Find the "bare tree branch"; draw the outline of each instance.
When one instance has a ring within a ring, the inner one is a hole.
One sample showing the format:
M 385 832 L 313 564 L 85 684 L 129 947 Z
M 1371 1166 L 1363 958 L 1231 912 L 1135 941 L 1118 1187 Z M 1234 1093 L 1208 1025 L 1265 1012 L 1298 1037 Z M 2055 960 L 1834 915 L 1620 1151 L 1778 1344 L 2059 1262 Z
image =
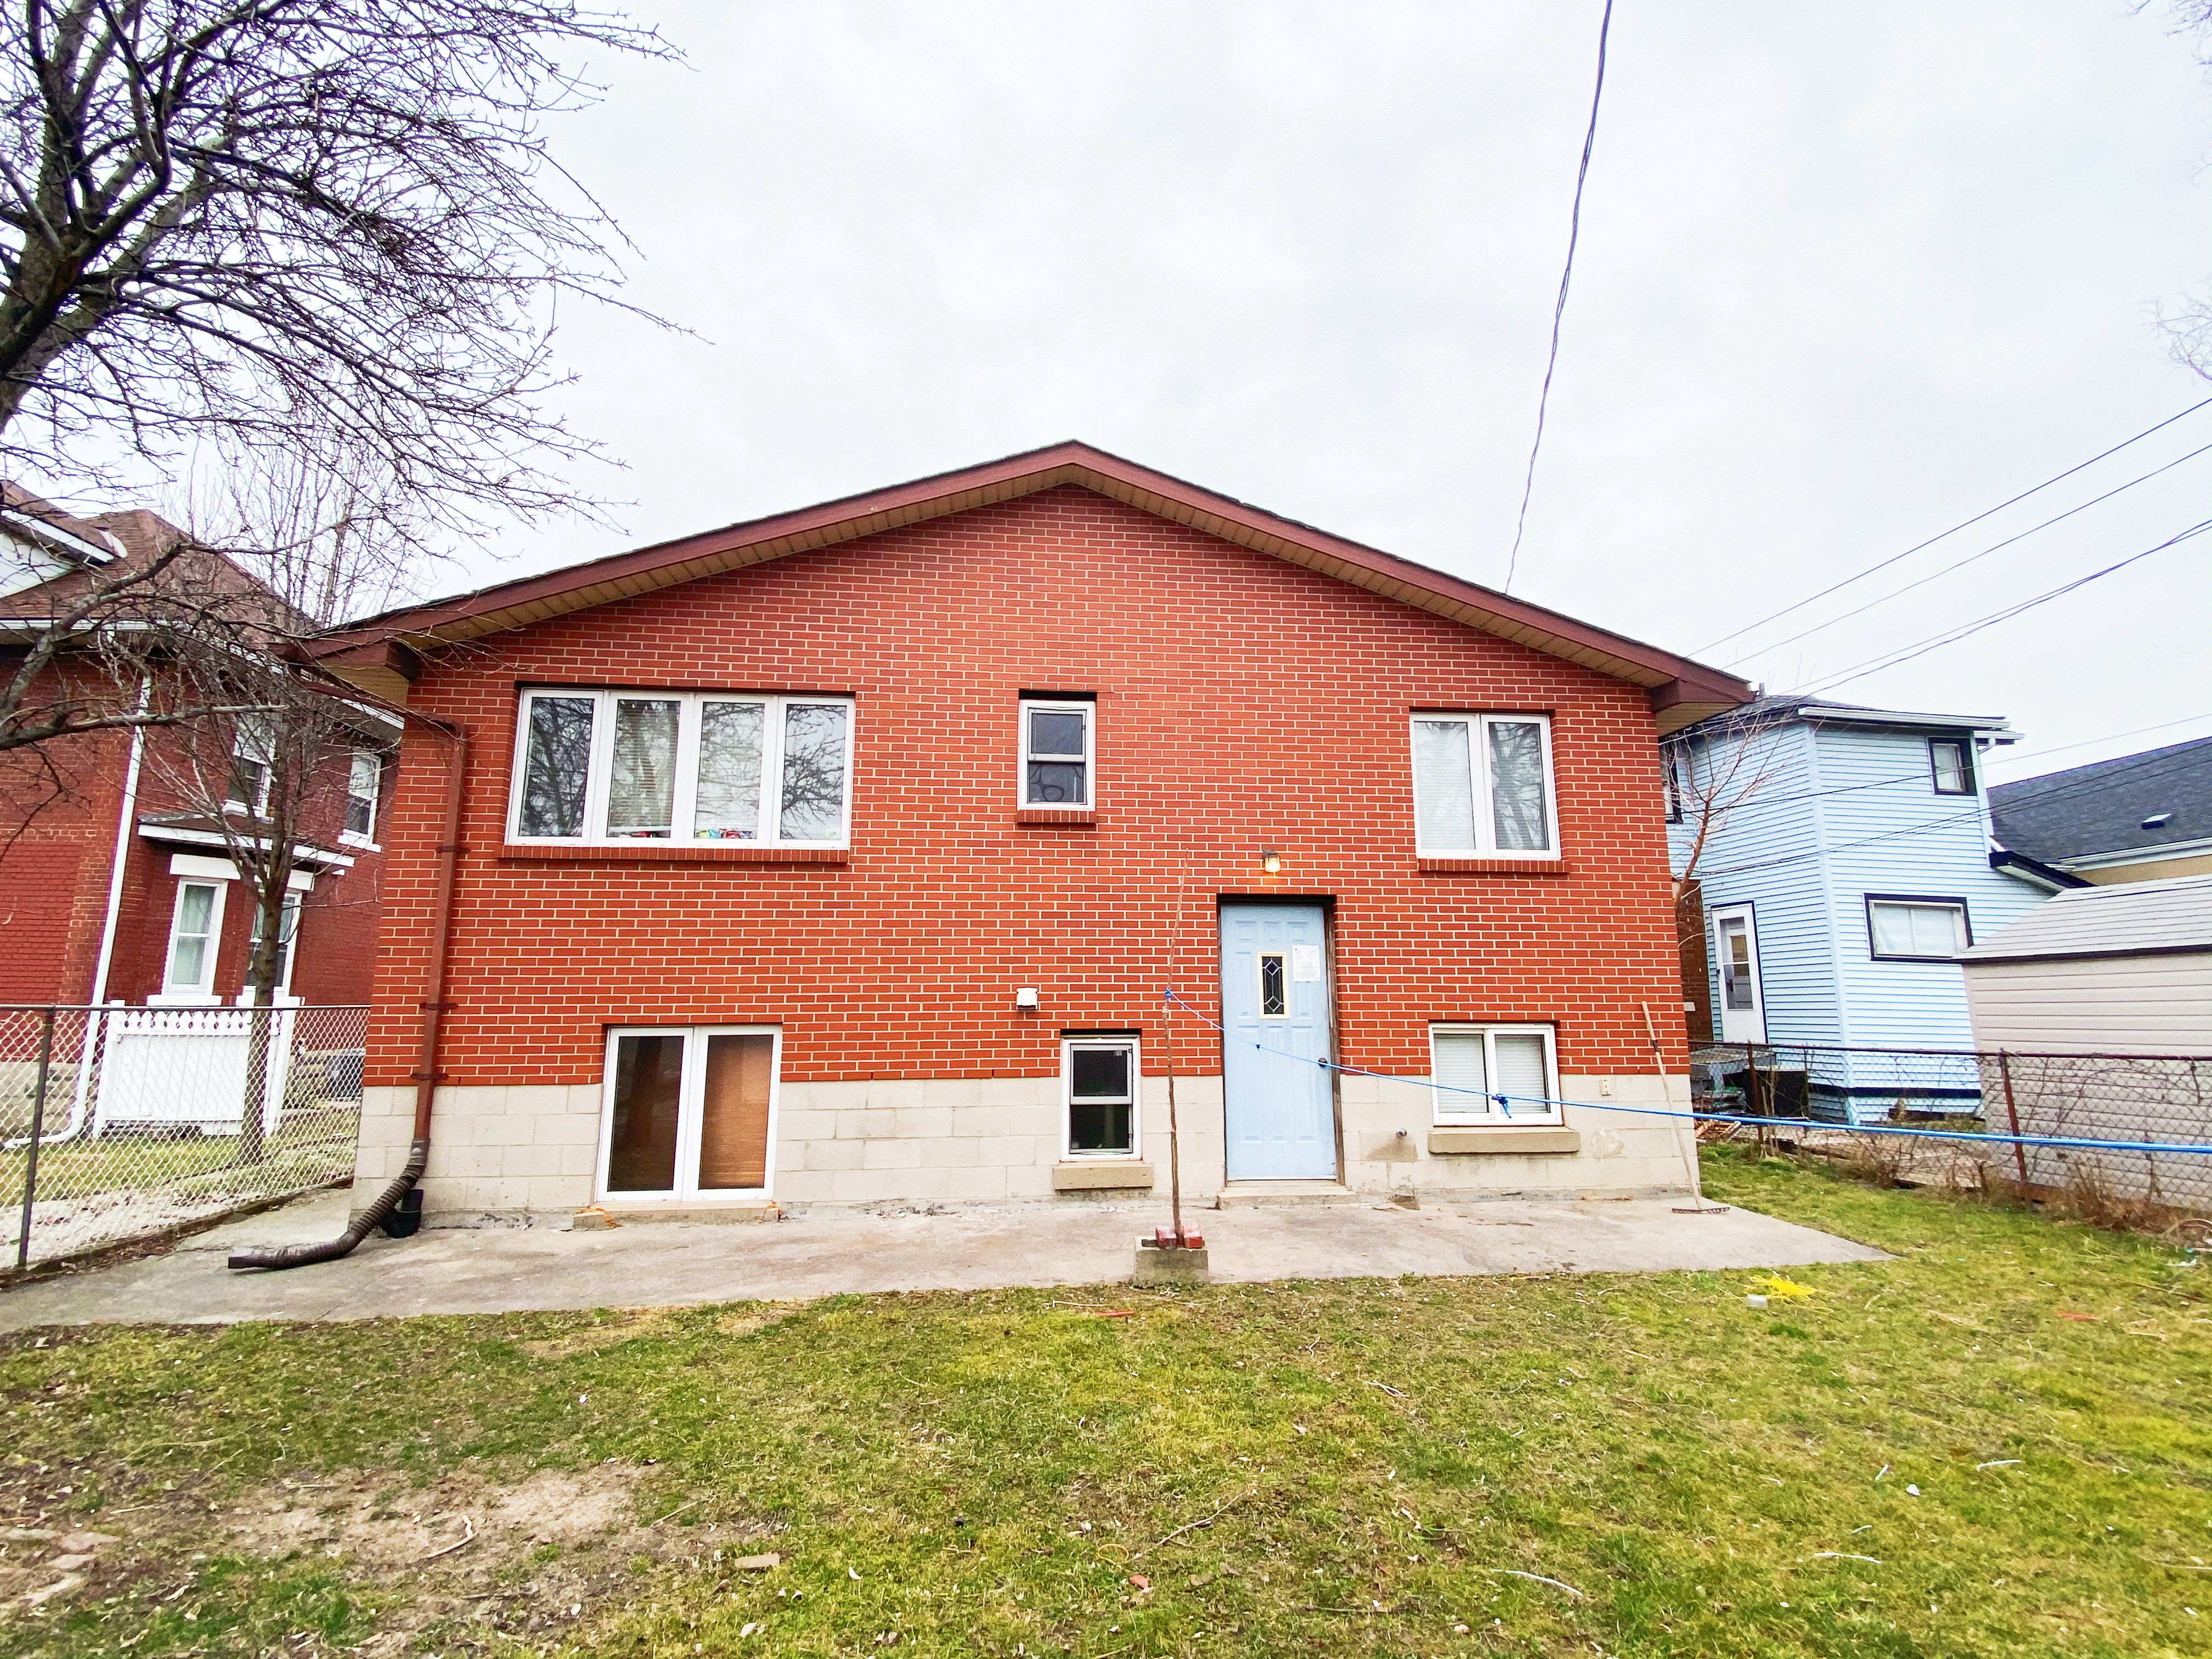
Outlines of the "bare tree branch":
M 234 453 L 324 443 L 320 463 L 360 455 L 448 530 L 584 506 L 556 465 L 591 448 L 542 410 L 543 394 L 561 381 L 549 355 L 555 301 L 566 294 L 617 303 L 612 222 L 545 149 L 543 119 L 594 100 L 580 60 L 599 52 L 673 57 L 654 31 L 572 0 L 19 0 L 0 19 L 0 466 L 81 477 L 87 437 L 112 433 L 162 465 L 211 435 Z

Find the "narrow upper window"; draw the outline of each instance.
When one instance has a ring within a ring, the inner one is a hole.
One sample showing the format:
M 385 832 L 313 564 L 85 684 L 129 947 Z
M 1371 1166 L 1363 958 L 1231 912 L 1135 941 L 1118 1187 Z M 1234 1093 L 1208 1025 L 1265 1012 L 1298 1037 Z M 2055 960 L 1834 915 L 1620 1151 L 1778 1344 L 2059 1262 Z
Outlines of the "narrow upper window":
M 265 808 L 274 750 L 274 737 L 268 720 L 258 715 L 248 714 L 239 717 L 235 724 L 228 787 L 228 803 L 248 812 L 258 813 Z
M 1139 1148 L 1137 1091 L 1140 1073 L 1138 1041 L 1132 1037 L 1068 1039 L 1063 1045 L 1063 1066 L 1067 1103 L 1067 1152 L 1070 1158 L 1136 1156 Z
M 1929 748 L 1934 793 L 1968 796 L 1976 793 L 1972 745 L 1964 739 L 1931 739 Z
M 225 884 L 184 882 L 178 888 L 162 994 L 173 997 L 212 997 L 216 961 L 220 937 Z
M 1679 823 L 1684 822 L 1684 798 L 1681 757 L 1669 751 L 1664 757 L 1665 817 L 1668 823 Z
M 1867 904 L 1871 956 L 1878 959 L 1896 959 L 1949 961 L 1972 944 L 1966 907 L 1963 901 L 1933 899 L 1879 899 L 1869 896 Z
M 1022 780 L 1020 800 L 1023 806 L 1088 808 L 1093 805 L 1092 780 L 1095 703 L 1081 701 L 1058 702 L 1025 699 L 1020 702 Z
M 527 692 L 523 698 L 510 834 L 517 841 L 740 841 L 795 846 L 842 847 L 848 838 L 854 707 L 847 699 L 722 694 L 692 695 L 560 690 Z
M 1557 850 L 1547 717 L 1534 715 L 1423 714 L 1411 720 L 1418 851 L 1426 856 L 1553 857 Z
M 1437 1024 L 1431 1027 L 1435 1120 L 1438 1124 L 1470 1125 L 1563 1121 L 1558 1095 L 1553 1030 L 1549 1025 Z
M 346 836 L 364 842 L 373 840 L 380 787 L 381 757 L 374 750 L 356 750 L 351 754 L 344 830 Z

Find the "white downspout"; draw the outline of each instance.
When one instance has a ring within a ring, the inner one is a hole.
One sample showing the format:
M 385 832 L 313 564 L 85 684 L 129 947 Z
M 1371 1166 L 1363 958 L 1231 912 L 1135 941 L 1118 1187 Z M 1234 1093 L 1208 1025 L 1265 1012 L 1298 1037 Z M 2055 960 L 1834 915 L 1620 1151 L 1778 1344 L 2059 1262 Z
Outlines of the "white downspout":
M 105 1004 L 135 816 L 146 728 L 143 725 L 133 726 L 114 845 L 105 919 L 88 1000 L 95 1010 Z M 51 1139 L 72 1140 L 83 1131 L 88 1107 L 93 1056 L 99 1052 L 105 1014 L 88 1013 L 67 1130 Z M 135 713 L 143 717 L 150 702 L 150 676 L 143 676 Z

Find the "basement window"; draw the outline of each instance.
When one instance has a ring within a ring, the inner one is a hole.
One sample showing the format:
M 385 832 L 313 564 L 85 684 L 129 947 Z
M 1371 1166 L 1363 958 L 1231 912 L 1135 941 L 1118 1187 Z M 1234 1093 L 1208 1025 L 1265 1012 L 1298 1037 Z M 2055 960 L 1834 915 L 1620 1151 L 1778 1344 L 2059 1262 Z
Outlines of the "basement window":
M 1138 1086 L 1140 1076 L 1139 1042 L 1134 1037 L 1084 1037 L 1063 1041 L 1063 1078 L 1066 1100 L 1066 1155 L 1071 1158 L 1135 1158 L 1139 1151 Z
M 1553 1030 L 1550 1025 L 1439 1024 L 1430 1026 L 1434 1121 L 1440 1126 L 1557 1124 L 1564 1121 L 1559 1100 Z
M 1412 718 L 1411 732 L 1418 853 L 1423 857 L 1557 857 L 1557 844 L 1548 719 L 1543 716 L 1416 713 Z
M 508 839 L 521 842 L 738 842 L 793 847 L 844 847 L 848 841 L 854 711 L 849 698 L 574 690 L 532 690 L 522 698 Z

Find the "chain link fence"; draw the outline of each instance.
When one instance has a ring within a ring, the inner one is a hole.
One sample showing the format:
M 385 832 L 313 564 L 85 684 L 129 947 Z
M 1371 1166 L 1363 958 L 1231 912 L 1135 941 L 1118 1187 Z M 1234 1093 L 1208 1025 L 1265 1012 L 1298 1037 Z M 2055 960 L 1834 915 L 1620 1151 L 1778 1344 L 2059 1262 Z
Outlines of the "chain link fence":
M 0 1006 L 0 1190 L 10 1249 L 0 1264 L 21 1268 L 151 1236 L 350 1176 L 358 1133 L 368 1008 L 357 1006 L 169 1008 Z
M 1838 1144 L 1850 1144 L 1888 1174 L 1955 1176 L 1964 1161 L 1984 1184 L 2008 1184 L 2031 1195 L 2059 1194 L 2089 1210 L 2212 1212 L 2212 1152 L 2157 1151 L 2160 1146 L 2212 1146 L 2212 1057 L 1920 1050 L 1784 1044 L 1727 1044 L 1692 1051 L 1692 1101 L 1702 1112 L 1836 1124 Z M 2133 1144 L 2087 1147 L 1956 1141 L 1849 1133 L 1879 1127 L 1908 1127 L 2038 1139 Z M 1825 1137 L 1814 1131 L 1804 1138 L 1818 1146 Z

